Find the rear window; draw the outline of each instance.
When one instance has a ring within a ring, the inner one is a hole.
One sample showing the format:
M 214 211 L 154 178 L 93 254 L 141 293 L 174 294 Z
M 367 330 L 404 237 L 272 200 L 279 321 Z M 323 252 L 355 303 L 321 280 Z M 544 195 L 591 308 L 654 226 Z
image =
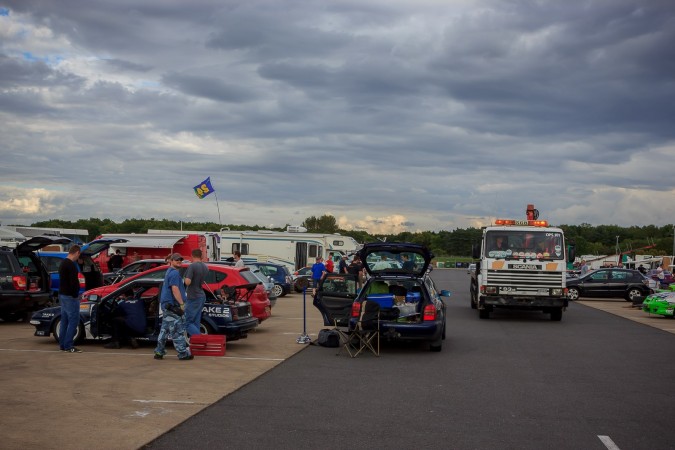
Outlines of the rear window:
M 61 258 L 53 256 L 41 256 L 40 258 L 47 269 L 50 273 L 56 272 L 60 271 L 59 270 L 60 265 L 63 260 L 63 258 Z
M 7 254 L 0 254 L 0 273 L 8 273 L 13 272 L 11 262 L 10 264 L 9 255 Z
M 245 279 L 247 283 L 252 284 L 256 284 L 260 283 L 260 280 L 256 277 L 254 273 L 253 273 L 249 270 L 242 270 L 241 272 L 240 270 L 240 275 Z

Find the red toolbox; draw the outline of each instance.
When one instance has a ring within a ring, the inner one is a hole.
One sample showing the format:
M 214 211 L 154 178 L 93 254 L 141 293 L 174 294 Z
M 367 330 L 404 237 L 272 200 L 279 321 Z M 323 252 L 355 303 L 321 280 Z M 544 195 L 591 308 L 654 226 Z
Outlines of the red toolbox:
M 203 335 L 195 335 L 190 338 L 190 350 L 193 355 L 198 356 L 224 356 L 225 354 L 226 340 L 224 335 Z

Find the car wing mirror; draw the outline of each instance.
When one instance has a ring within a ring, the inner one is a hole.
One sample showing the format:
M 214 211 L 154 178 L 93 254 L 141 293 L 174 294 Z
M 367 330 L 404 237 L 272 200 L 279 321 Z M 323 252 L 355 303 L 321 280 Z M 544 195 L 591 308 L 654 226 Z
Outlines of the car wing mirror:
M 440 296 L 445 297 L 449 297 L 451 296 L 451 292 L 448 290 L 441 290 L 440 292 Z

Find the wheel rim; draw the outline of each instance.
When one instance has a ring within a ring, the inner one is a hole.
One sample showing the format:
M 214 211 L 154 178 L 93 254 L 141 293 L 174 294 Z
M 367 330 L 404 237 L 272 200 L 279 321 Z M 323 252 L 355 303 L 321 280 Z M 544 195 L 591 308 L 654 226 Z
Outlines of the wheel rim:
M 569 289 L 568 294 L 569 299 L 574 300 L 578 299 L 579 295 L 579 294 L 578 290 L 574 289 Z
M 636 289 L 629 291 L 629 297 L 631 300 L 631 301 L 640 296 L 641 296 L 641 292 L 638 290 L 634 290 Z
M 275 284 L 273 289 L 272 290 L 273 294 L 277 297 L 281 297 L 283 294 L 283 289 L 281 285 Z

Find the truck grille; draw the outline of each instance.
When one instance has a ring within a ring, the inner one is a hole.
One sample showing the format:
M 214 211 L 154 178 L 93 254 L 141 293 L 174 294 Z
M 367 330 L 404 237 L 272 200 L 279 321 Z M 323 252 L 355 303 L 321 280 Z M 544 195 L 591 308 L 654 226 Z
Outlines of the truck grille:
M 507 270 L 488 270 L 486 283 L 487 285 L 508 286 L 516 288 L 524 288 L 518 290 L 525 290 L 529 288 L 535 289 L 542 288 L 559 288 L 562 286 L 564 273 L 560 272 L 548 272 L 526 271 L 519 270 L 515 271 Z

